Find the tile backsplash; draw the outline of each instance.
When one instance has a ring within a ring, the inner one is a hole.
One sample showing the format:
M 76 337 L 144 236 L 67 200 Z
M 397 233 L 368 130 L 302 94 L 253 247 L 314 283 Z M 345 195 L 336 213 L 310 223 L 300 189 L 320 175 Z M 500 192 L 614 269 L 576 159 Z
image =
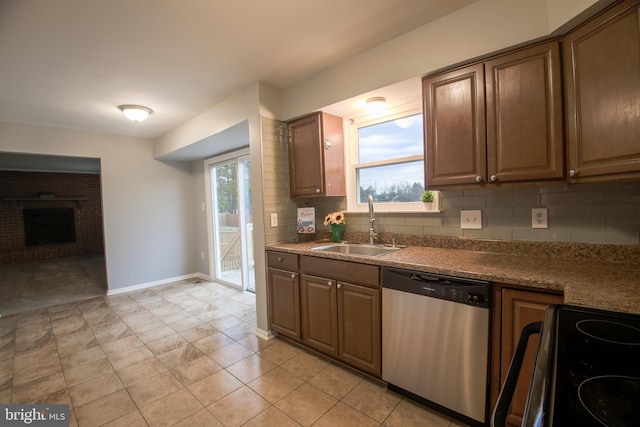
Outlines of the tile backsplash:
M 640 182 L 592 183 L 590 184 L 534 186 L 441 191 L 440 213 L 376 213 L 376 231 L 381 233 L 408 234 L 423 236 L 443 236 L 495 240 L 638 245 L 640 232 Z M 345 197 L 335 197 L 304 199 L 293 199 L 289 198 L 288 161 L 286 131 L 286 124 L 263 118 L 264 188 L 267 236 L 267 243 L 271 243 L 297 240 L 299 235 L 295 231 L 296 207 L 310 205 L 316 206 L 316 219 L 319 230 L 323 230 L 322 221 L 326 213 L 346 208 Z M 460 229 L 460 211 L 464 209 L 478 209 L 482 211 L 482 229 Z M 368 216 L 363 213 L 348 213 L 347 232 L 366 232 L 368 228 Z M 547 207 L 549 227 L 545 229 L 532 229 L 531 222 L 532 208 Z M 278 212 L 279 227 L 270 227 L 268 213 Z

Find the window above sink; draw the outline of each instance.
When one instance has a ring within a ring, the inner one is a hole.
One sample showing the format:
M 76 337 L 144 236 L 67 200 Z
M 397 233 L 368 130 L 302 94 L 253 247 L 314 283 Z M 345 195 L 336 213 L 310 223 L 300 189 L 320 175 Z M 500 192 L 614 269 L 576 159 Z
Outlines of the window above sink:
M 367 197 L 372 194 L 377 212 L 413 212 L 438 211 L 438 195 L 435 193 L 435 202 L 427 206 L 419 200 L 425 188 L 423 121 L 422 108 L 420 102 L 412 102 L 401 107 L 393 109 L 385 115 L 380 117 L 363 116 L 347 121 L 345 131 L 348 135 L 349 144 L 345 144 L 347 212 L 367 212 Z

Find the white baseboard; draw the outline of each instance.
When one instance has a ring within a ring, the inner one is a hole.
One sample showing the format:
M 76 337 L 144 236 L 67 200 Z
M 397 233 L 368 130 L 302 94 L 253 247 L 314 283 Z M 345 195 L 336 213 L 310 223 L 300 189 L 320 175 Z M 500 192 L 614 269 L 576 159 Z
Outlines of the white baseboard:
M 256 328 L 255 330 L 255 334 L 258 338 L 266 340 L 274 339 L 276 335 L 273 335 L 271 331 L 266 331 L 260 328 Z
M 210 275 L 198 272 L 197 272 L 193 275 L 197 278 L 201 280 L 209 282 L 213 282 L 214 280 L 214 278 Z
M 109 296 L 124 293 L 153 287 L 183 280 L 198 278 L 204 280 L 209 280 L 205 278 L 206 276 L 200 273 L 190 274 L 161 280 L 157 281 L 144 283 L 115 289 L 107 289 L 107 296 Z

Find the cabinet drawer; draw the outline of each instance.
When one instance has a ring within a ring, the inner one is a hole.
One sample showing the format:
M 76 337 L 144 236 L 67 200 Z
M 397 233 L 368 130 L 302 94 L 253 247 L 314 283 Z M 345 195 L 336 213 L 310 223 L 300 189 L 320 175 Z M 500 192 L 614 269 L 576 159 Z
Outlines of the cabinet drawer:
M 346 281 L 366 285 L 370 287 L 378 288 L 380 283 L 379 276 L 379 270 L 378 266 L 337 260 L 307 256 L 300 256 L 300 270 L 305 273 L 324 277 L 328 277 L 340 281 Z
M 267 262 L 269 267 L 288 270 L 297 271 L 298 269 L 298 255 L 289 253 L 271 251 L 267 251 Z

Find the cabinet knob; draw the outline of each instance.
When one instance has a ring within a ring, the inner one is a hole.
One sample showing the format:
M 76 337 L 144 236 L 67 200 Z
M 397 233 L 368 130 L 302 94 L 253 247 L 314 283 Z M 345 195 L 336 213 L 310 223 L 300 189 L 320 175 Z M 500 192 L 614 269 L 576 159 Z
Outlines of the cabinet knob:
M 498 179 L 496 175 L 491 175 L 490 179 L 492 182 L 496 182 Z
M 333 282 L 332 281 L 328 281 L 327 283 L 330 288 L 333 284 Z
M 578 170 L 574 169 L 572 169 L 569 171 L 569 175 L 572 177 L 576 177 L 578 174 Z
M 341 283 L 338 283 L 337 286 L 338 289 L 342 288 L 341 287 Z
M 296 274 L 294 273 L 293 274 L 292 272 L 291 277 L 293 280 L 296 276 Z
M 282 262 L 283 260 L 283 258 L 282 257 L 278 257 L 277 260 L 278 262 Z
M 476 176 L 475 180 L 477 181 L 475 182 L 482 182 L 483 180 L 482 176 Z
M 322 191 L 320 189 L 316 189 L 316 193 L 320 194 L 319 193 Z
M 326 150 L 330 149 L 332 145 L 329 139 L 325 139 L 324 141 L 324 145 Z

